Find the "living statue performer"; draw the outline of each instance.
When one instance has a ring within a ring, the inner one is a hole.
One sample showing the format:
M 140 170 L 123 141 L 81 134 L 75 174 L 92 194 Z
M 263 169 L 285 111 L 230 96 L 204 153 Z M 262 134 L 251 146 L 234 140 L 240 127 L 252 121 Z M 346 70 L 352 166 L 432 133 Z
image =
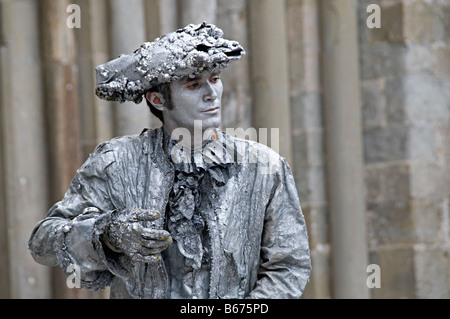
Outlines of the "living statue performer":
M 133 54 L 121 56 L 96 68 L 97 83 L 96 96 L 111 101 L 140 103 L 145 98 L 152 113 L 162 121 L 163 126 L 154 130 L 144 130 L 141 134 L 115 138 L 99 145 L 77 172 L 64 198 L 50 209 L 46 218 L 37 224 L 30 237 L 29 248 L 35 261 L 50 266 L 60 266 L 69 276 L 74 265 L 78 266 L 81 288 L 98 290 L 110 286 L 110 298 L 300 298 L 309 278 L 311 268 L 307 231 L 292 173 L 285 159 L 265 145 L 231 136 L 220 130 L 222 85 L 219 73 L 232 61 L 239 59 L 246 53 L 238 42 L 224 39 L 222 30 L 211 24 L 202 23 L 198 25 L 193 24 L 141 45 Z

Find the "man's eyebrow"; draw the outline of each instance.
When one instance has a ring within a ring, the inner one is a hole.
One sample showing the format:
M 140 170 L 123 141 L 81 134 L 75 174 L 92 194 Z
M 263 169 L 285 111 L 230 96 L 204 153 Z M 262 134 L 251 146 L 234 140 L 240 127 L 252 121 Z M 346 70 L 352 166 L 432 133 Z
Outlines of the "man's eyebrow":
M 185 77 L 181 79 L 180 80 L 181 83 L 186 83 L 192 81 L 198 80 L 202 78 L 202 74 L 199 74 L 193 77 Z M 213 72 L 212 71 L 211 76 L 214 76 L 221 75 L 221 71 L 216 71 L 218 72 Z
M 201 77 L 201 75 L 198 75 L 194 77 L 185 77 L 181 79 L 180 78 L 180 82 L 185 83 L 192 81 L 199 80 Z

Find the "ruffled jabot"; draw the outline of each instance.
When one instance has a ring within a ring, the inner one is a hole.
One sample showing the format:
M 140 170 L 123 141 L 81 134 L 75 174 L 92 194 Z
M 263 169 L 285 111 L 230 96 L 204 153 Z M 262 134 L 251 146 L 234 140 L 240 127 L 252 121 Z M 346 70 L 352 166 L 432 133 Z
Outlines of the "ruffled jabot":
M 199 269 L 203 263 L 209 259 L 209 249 L 202 237 L 207 226 L 205 220 L 209 212 L 201 207 L 212 207 L 208 203 L 216 192 L 216 188 L 225 185 L 233 174 L 235 168 L 226 150 L 226 145 L 219 141 L 218 134 L 224 134 L 219 130 L 215 130 L 210 138 L 199 147 L 193 150 L 170 138 L 169 132 L 165 131 L 164 137 L 165 149 L 175 169 L 174 185 L 169 197 L 168 205 L 169 209 L 167 221 L 167 227 L 179 250 L 186 259 L 186 265 Z

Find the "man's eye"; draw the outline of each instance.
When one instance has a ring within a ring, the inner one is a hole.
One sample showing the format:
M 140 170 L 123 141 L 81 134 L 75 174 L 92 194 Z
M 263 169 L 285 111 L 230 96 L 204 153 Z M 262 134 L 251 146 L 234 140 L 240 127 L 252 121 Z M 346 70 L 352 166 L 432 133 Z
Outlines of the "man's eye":
M 192 90 L 193 90 L 199 87 L 199 83 L 197 82 L 193 82 L 186 85 L 187 89 Z
M 218 82 L 220 78 L 219 76 L 214 76 L 216 77 L 212 77 L 210 80 L 210 82 L 214 84 Z

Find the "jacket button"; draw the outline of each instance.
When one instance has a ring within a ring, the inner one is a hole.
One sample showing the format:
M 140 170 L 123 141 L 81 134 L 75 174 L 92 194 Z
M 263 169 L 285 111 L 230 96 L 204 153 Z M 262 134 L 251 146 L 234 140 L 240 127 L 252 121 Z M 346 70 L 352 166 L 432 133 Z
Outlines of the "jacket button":
M 63 229 L 62 229 L 64 233 L 68 233 L 70 231 L 71 227 L 72 226 L 67 225 L 63 226 Z

